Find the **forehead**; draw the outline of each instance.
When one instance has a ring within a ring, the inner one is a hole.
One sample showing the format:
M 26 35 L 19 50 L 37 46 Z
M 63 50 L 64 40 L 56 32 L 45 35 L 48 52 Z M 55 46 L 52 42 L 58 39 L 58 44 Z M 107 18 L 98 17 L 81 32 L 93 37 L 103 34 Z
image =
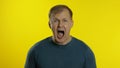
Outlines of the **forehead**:
M 54 13 L 51 14 L 51 18 L 58 18 L 56 17 L 65 18 L 70 18 L 70 15 L 68 10 L 66 9 L 64 9 L 58 12 Z

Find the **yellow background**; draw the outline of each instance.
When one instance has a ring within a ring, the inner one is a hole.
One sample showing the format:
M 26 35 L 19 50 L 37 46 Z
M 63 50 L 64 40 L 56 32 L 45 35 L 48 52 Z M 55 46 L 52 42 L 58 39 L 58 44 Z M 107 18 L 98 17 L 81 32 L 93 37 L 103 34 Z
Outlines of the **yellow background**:
M 70 34 L 82 40 L 90 46 L 90 47 L 93 51 L 96 57 L 97 67 L 98 68 L 120 68 L 120 0 L 0 0 L 0 68 L 23 68 L 26 58 L 27 53 L 30 47 L 37 42 L 47 37 L 52 35 L 51 31 L 48 26 L 48 15 L 49 9 L 53 6 L 57 4 L 65 4 L 69 6 L 73 11 L 74 15 L 73 20 L 74 18 L 74 25 Z

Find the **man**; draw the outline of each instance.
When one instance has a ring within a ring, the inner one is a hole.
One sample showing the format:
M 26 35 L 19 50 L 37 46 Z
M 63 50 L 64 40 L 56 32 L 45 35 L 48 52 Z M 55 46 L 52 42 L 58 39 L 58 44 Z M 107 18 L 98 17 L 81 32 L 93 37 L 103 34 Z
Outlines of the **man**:
M 96 64 L 93 52 L 91 50 L 87 45 L 80 40 L 79 40 L 74 37 L 70 36 L 70 31 L 73 25 L 72 14 L 72 12 L 70 8 L 69 8 L 65 5 L 57 5 L 52 8 L 51 9 L 49 15 L 49 24 L 51 31 L 52 29 L 53 35 L 52 37 L 49 37 L 35 44 L 31 49 L 28 54 L 25 66 L 25 68 L 96 68 Z

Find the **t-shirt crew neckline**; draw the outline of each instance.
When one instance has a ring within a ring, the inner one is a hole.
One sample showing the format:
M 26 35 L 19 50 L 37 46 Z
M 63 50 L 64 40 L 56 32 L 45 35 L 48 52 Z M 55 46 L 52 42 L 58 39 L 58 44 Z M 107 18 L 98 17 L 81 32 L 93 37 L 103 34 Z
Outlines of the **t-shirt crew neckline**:
M 63 45 L 58 44 L 53 41 L 52 38 L 53 37 L 50 37 L 50 41 L 53 42 L 51 43 L 58 47 L 65 47 L 70 46 L 71 42 L 72 44 L 73 38 L 72 36 L 71 39 L 67 44 Z

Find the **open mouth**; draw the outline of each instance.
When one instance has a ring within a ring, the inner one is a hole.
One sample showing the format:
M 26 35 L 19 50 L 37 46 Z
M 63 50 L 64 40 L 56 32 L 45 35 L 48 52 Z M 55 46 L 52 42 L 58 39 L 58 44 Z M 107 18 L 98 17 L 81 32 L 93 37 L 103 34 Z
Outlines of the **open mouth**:
M 62 30 L 58 30 L 57 32 L 57 36 L 59 39 L 63 38 L 64 34 L 64 31 Z

